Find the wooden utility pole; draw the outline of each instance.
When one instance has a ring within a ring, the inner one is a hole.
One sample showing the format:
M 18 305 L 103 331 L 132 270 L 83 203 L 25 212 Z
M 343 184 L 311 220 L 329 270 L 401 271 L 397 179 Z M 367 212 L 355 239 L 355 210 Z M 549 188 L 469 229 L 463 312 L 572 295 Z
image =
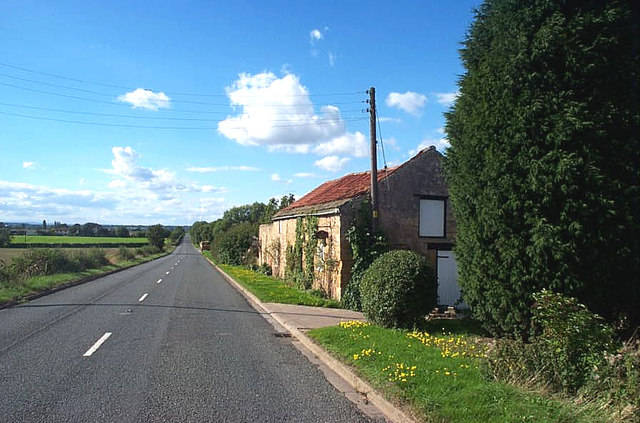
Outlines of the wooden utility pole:
M 372 217 L 372 236 L 376 233 L 378 225 L 378 205 L 377 172 L 377 150 L 376 127 L 376 113 L 375 92 L 375 88 L 371 87 L 368 91 L 370 97 L 369 100 L 370 124 L 370 139 L 371 161 L 371 193 L 370 193 Z

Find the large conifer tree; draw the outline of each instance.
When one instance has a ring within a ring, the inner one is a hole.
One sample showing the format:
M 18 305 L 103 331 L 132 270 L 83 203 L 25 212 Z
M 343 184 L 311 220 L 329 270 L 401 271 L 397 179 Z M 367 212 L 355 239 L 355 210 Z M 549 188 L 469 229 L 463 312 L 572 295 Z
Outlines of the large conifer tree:
M 638 324 L 640 315 L 639 214 L 638 56 L 640 15 L 637 0 L 486 0 L 478 11 L 460 53 L 466 71 L 459 81 L 460 95 L 447 116 L 447 133 L 451 144 L 444 163 L 458 230 L 456 249 L 464 298 L 488 329 L 497 334 L 527 334 L 533 292 L 545 288 L 577 297 L 594 311 L 611 320 L 625 313 L 632 324 Z

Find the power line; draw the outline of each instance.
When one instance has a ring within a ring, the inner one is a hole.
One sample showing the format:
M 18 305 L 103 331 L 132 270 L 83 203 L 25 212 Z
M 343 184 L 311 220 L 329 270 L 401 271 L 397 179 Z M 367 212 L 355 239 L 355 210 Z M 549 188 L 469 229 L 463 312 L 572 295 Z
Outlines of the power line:
M 18 66 L 0 62 L 0 66 L 35 74 L 79 83 L 96 85 L 111 88 L 115 88 L 127 90 L 134 90 L 141 87 L 130 87 L 80 79 L 39 71 Z M 277 97 L 318 97 L 341 96 L 357 95 L 363 92 L 339 92 L 335 93 L 307 94 L 292 94 L 280 95 Z M 4 76 L 15 79 L 52 86 L 93 93 L 99 95 L 111 95 L 91 91 L 73 87 L 64 86 L 23 78 L 1 74 Z M 220 98 L 228 98 L 227 94 L 190 93 L 188 92 L 165 92 L 165 94 L 170 94 L 174 96 L 215 97 Z M 248 98 L 262 96 L 242 96 Z
M 146 129 L 159 129 L 182 130 L 216 130 L 216 127 L 203 127 L 181 126 L 153 126 L 141 125 L 115 124 L 99 122 L 91 122 L 72 120 L 36 116 L 0 111 L 0 114 L 30 119 L 50 121 L 64 123 L 99 126 L 129 128 Z M 286 125 L 269 125 L 273 128 L 288 128 L 310 126 L 336 124 L 340 124 L 346 122 L 354 122 L 366 120 L 365 118 L 355 118 L 351 119 L 343 119 L 339 121 L 331 121 L 327 120 L 323 121 L 317 121 L 306 123 L 290 123 Z M 213 123 L 219 123 L 224 121 L 210 121 Z
M 124 101 L 120 100 L 120 103 L 116 103 L 111 101 L 100 100 L 66 94 L 57 93 L 49 91 L 25 87 L 17 85 L 0 82 L 0 85 L 27 91 L 62 97 L 76 99 L 76 100 L 87 101 L 106 104 L 116 104 L 121 105 Z M 162 102 L 171 103 L 181 103 L 203 105 L 223 107 L 229 107 L 229 104 L 225 103 L 214 103 L 180 100 L 161 100 Z M 276 104 L 254 104 L 250 107 L 296 107 L 296 105 Z M 362 102 L 358 101 L 355 101 L 353 102 L 335 102 L 330 105 L 335 105 L 358 104 Z
M 138 116 L 118 114 L 101 113 L 51 108 L 34 106 L 29 106 L 0 102 L 0 106 L 12 107 L 24 109 L 61 113 L 85 115 L 105 117 L 112 117 L 134 119 L 150 119 L 163 120 L 186 121 L 201 121 L 218 122 L 220 121 L 203 118 L 180 118 L 156 116 Z M 323 118 L 314 116 L 303 118 L 308 121 L 315 120 L 332 120 L 329 118 Z M 290 122 L 292 119 L 269 119 L 268 122 Z M 277 116 L 285 116 L 289 115 L 298 117 L 301 114 L 295 113 L 276 113 Z M 354 116 L 341 116 L 340 120 L 356 118 Z M 224 115 L 228 115 L 228 112 L 210 112 L 213 114 Z M 244 113 L 235 116 L 236 118 L 244 116 L 252 118 L 252 115 L 248 115 Z M 355 112 L 360 110 L 350 110 L 345 112 Z

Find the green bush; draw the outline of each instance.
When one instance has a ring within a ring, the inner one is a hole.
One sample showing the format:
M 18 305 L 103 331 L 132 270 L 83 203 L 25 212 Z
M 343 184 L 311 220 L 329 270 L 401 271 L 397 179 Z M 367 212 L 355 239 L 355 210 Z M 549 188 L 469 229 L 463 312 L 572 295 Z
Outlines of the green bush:
M 559 391 L 574 393 L 594 379 L 594 370 L 606 365 L 606 354 L 616 351 L 613 328 L 603 322 L 600 317 L 592 313 L 575 299 L 544 290 L 534 294 L 535 303 L 533 309 L 533 332 L 529 343 L 504 339 L 498 341 L 494 352 L 487 363 L 491 375 L 498 379 L 523 384 L 530 384 L 544 386 Z
M 252 252 L 252 247 L 258 231 L 257 225 L 250 223 L 241 223 L 231 227 L 227 230 L 222 232 L 217 235 L 213 242 L 212 251 L 214 258 L 224 264 L 237 265 L 248 264 L 252 262 L 253 253 Z
M 118 248 L 118 257 L 121 259 L 126 261 L 134 259 L 136 254 L 130 249 L 126 247 L 122 246 Z
M 0 279 L 8 281 L 16 281 L 36 276 L 49 275 L 62 272 L 77 272 L 92 268 L 99 268 L 109 263 L 103 250 L 97 248 L 87 251 L 82 250 L 69 252 L 58 249 L 32 249 L 27 251 L 22 255 L 14 258 L 9 262 L 4 262 L 0 267 Z
M 409 251 L 396 250 L 385 253 L 378 257 L 364 273 L 360 283 L 362 309 L 369 320 L 379 325 L 392 328 L 403 327 L 409 328 L 422 322 L 427 313 L 437 304 L 437 281 L 432 268 L 423 257 Z
M 607 354 L 605 362 L 595 368 L 594 375 L 590 380 L 583 392 L 587 397 L 599 399 L 606 404 L 610 404 L 618 410 L 621 418 L 626 418 L 626 421 L 640 421 L 640 340 L 634 339 L 628 341 L 614 354 Z

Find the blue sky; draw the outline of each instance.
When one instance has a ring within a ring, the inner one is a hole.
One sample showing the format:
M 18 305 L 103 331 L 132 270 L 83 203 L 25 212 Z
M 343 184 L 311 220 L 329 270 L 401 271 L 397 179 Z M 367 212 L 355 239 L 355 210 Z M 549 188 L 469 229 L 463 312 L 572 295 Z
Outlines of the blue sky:
M 70 224 L 90 221 L 106 224 L 187 224 L 218 219 L 227 208 L 293 193 L 297 199 L 324 181 L 369 168 L 369 129 L 365 90 L 374 85 L 387 165 L 403 163 L 422 148 L 432 145 L 445 150 L 444 114 L 455 96 L 459 76 L 462 72 L 458 50 L 480 1 L 243 1 L 54 1 L 2 0 L 0 8 L 0 222 L 60 221 Z M 379 150 L 379 167 L 385 165 Z

